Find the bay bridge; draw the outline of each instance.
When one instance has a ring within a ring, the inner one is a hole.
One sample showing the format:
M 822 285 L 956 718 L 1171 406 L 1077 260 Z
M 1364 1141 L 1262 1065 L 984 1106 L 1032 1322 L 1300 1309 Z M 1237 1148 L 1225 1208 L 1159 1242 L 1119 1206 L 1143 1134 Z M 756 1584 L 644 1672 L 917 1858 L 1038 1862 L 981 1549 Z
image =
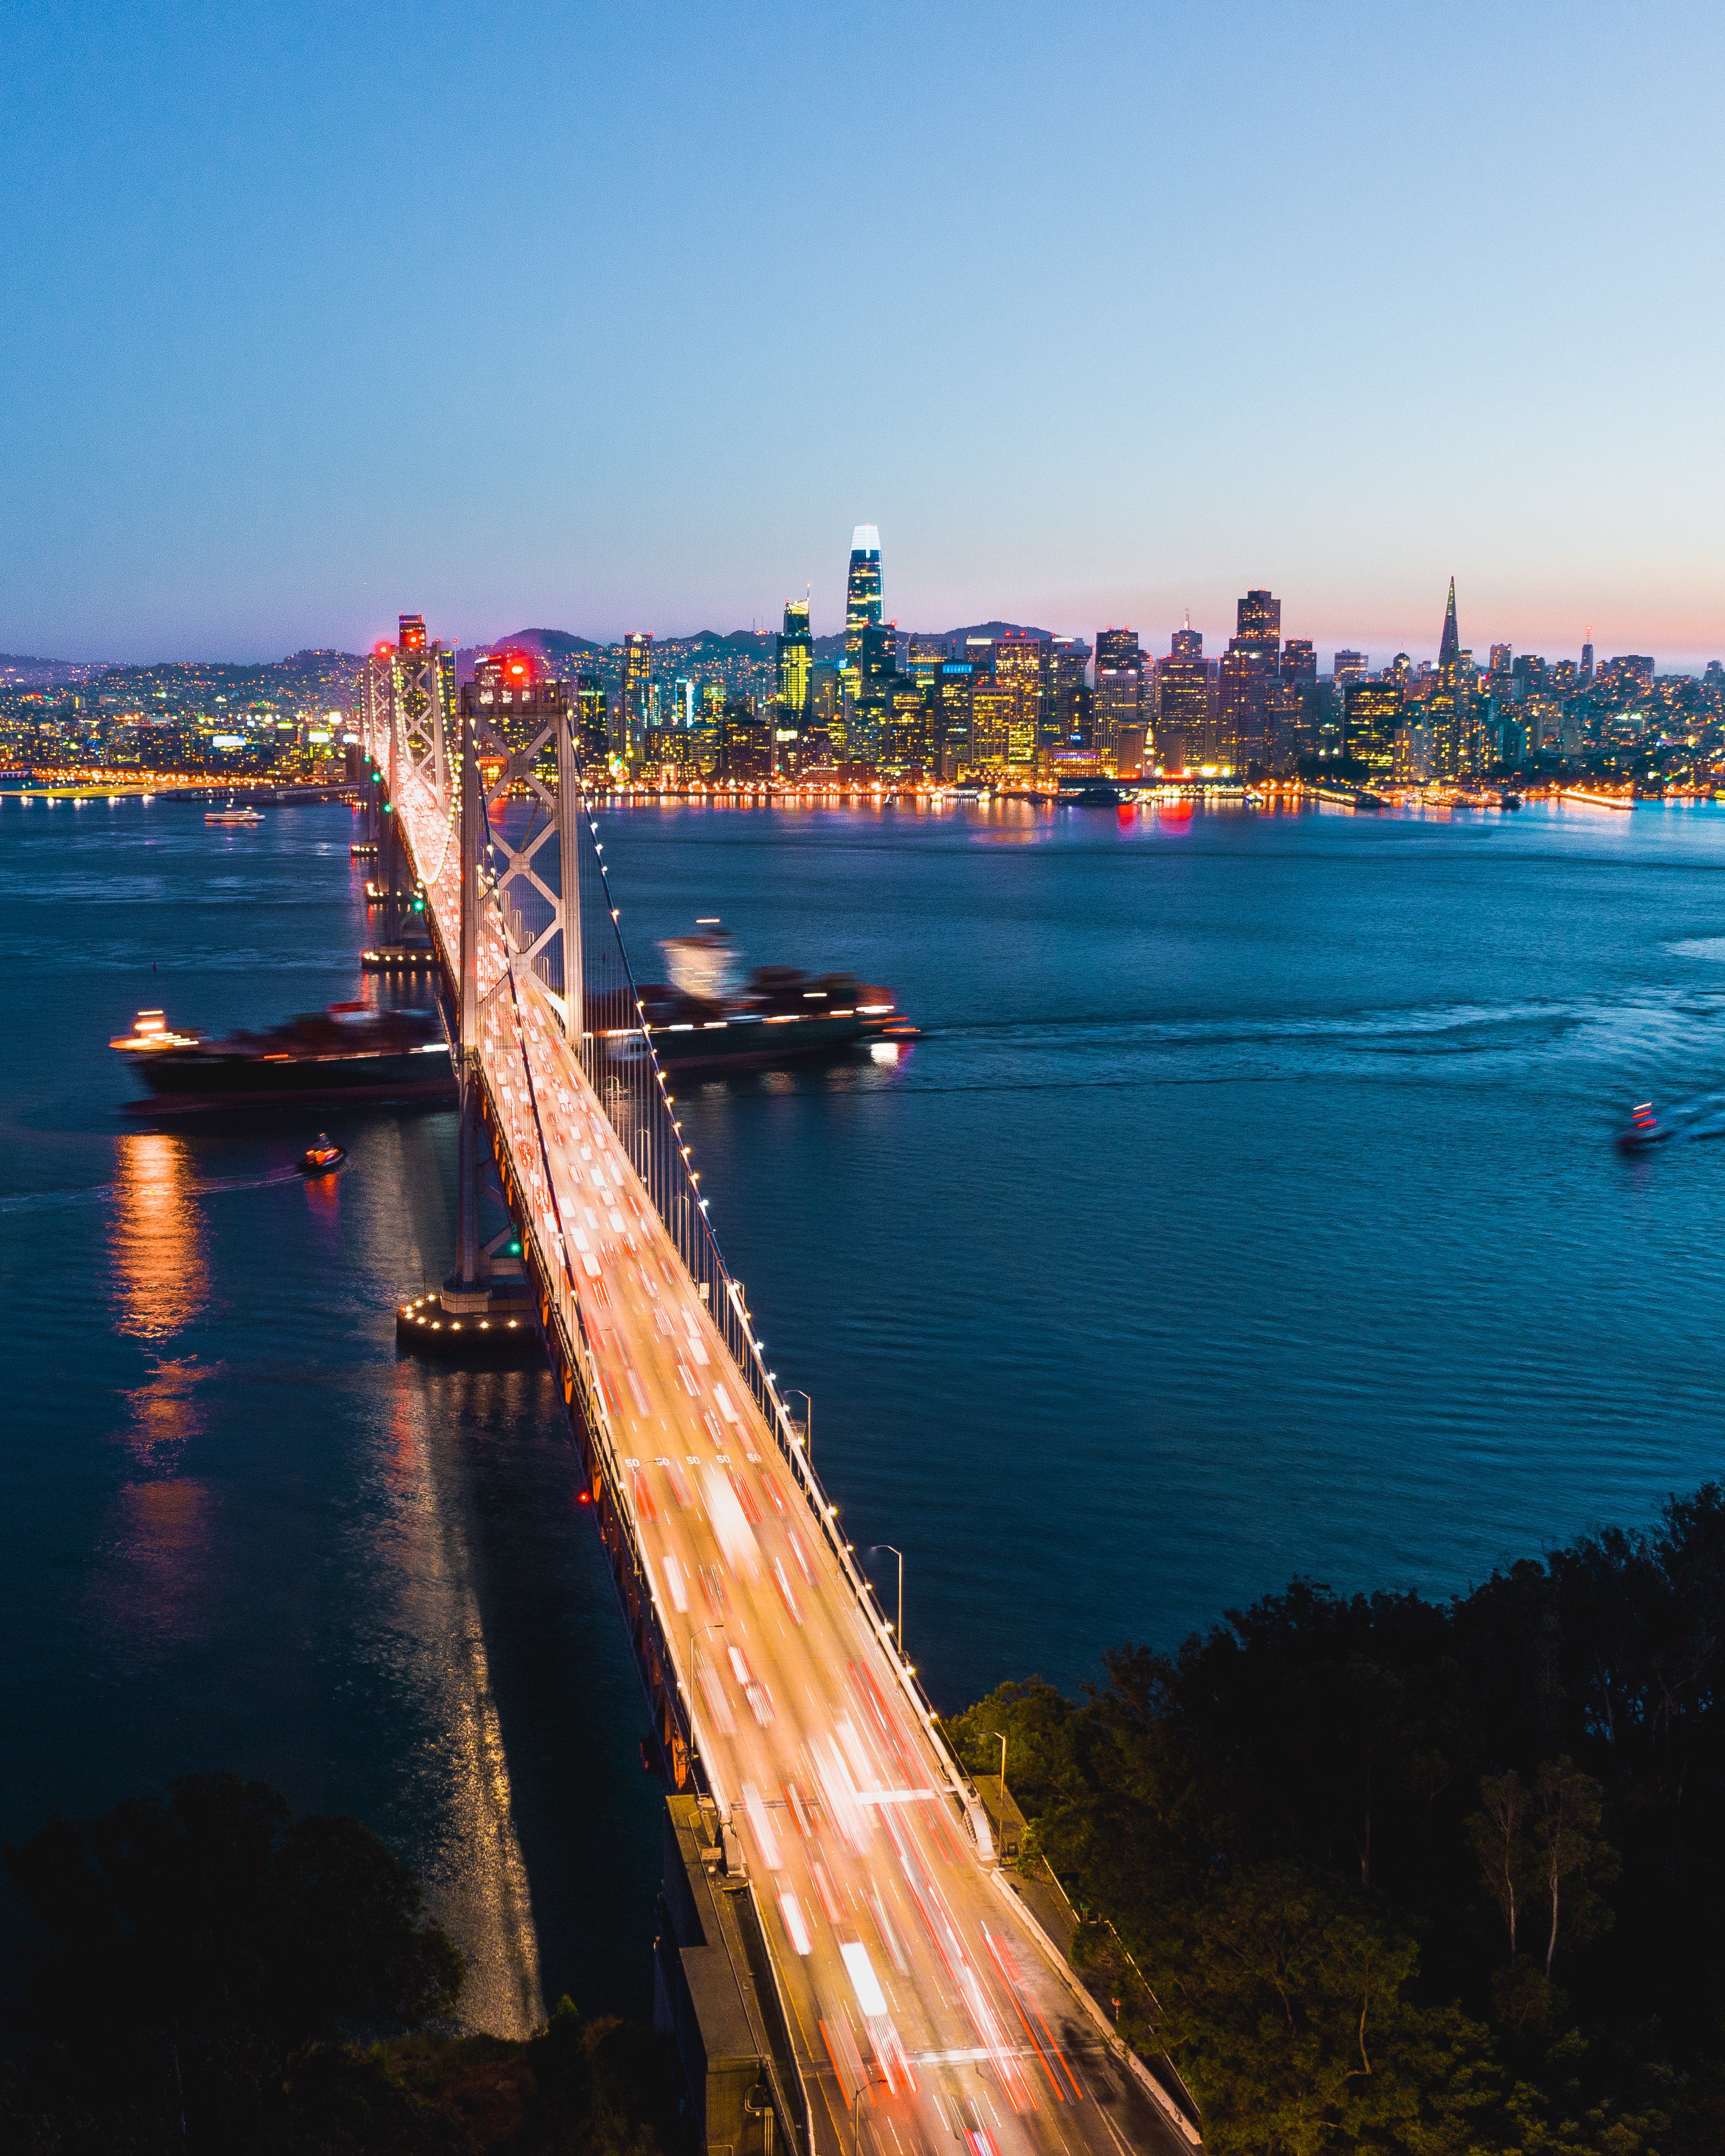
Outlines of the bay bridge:
M 514 658 L 457 692 L 453 655 L 419 633 L 372 655 L 362 680 L 361 746 L 373 771 L 381 893 L 395 912 L 419 905 L 444 986 L 461 1096 L 455 1274 L 439 1292 L 404 1310 L 403 1323 L 448 1345 L 479 1346 L 531 1297 L 649 1703 L 671 1828 L 656 1982 L 659 2019 L 676 2032 L 699 2133 L 728 2156 L 934 2156 L 954 2143 L 964 2156 L 1111 2156 L 1199 2147 L 1196 2112 L 1170 2068 L 1152 2072 L 1122 2044 L 1001 1867 L 993 1819 L 952 1749 L 811 1463 L 807 1424 L 792 1417 L 742 1286 L 726 1267 L 668 1073 L 634 986 L 576 722 L 557 683 Z M 479 1231 L 481 1158 L 489 1147 L 513 1222 L 520 1264 L 494 1266 Z

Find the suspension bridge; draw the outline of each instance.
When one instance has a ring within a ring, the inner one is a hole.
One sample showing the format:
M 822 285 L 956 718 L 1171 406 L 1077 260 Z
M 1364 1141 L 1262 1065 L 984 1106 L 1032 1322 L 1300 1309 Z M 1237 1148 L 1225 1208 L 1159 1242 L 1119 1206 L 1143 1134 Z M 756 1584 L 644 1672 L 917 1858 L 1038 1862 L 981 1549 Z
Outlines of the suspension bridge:
M 444 1345 L 477 1344 L 529 1301 L 561 1391 L 652 1713 L 671 1825 L 658 1967 L 658 2017 L 676 2033 L 701 2138 L 729 2156 L 935 2156 L 954 2143 L 965 2156 L 1190 2151 L 1200 2145 L 1195 2112 L 1171 2070 L 1150 2071 L 1122 2046 L 1001 1868 L 991 1816 L 944 1735 L 811 1463 L 806 1424 L 791 1416 L 740 1283 L 726 1270 L 668 1076 L 634 986 L 578 730 L 558 684 L 512 660 L 458 691 L 452 653 L 408 634 L 369 659 L 362 685 L 362 745 L 374 773 L 380 889 L 396 917 L 419 905 L 444 986 L 462 1100 L 454 1276 L 403 1317 Z M 513 1220 L 526 1279 L 500 1277 L 480 1236 L 479 1172 L 489 1146 Z

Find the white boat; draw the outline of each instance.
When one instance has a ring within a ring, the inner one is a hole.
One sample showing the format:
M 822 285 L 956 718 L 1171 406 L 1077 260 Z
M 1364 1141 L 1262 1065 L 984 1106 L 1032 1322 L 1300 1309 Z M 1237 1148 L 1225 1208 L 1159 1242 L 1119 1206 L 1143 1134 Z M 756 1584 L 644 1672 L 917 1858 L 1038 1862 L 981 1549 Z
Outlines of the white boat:
M 261 824 L 264 819 L 262 813 L 249 806 L 236 808 L 231 801 L 225 808 L 207 811 L 204 820 L 207 825 L 233 827 L 251 827 Z

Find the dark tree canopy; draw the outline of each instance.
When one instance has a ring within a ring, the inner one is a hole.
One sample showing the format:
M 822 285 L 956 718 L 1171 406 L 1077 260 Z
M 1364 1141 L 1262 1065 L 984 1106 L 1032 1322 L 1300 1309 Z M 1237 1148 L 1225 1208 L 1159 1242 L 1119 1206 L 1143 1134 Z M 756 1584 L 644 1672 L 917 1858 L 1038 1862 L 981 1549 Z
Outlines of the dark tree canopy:
M 1009 1780 L 1040 1847 L 1080 1907 L 1111 1922 L 1160 2002 L 1159 2036 L 1204 2104 L 1207 2144 L 1218 2156 L 1569 2151 L 1608 2156 L 1712 2156 L 1725 2145 L 1725 1488 L 1712 1484 L 1668 1505 L 1649 1532 L 1606 1531 L 1502 1573 L 1446 1605 L 1400 1593 L 1343 1596 L 1303 1579 L 1165 1654 L 1129 1645 L 1106 1658 L 1104 1682 L 1076 1702 L 1036 1679 L 1004 1686 L 951 1725 L 969 1766 L 992 1774 L 1006 1732 Z
M 442 1929 L 423 1917 L 418 1882 L 377 1839 L 351 1818 L 293 1818 L 285 1800 L 267 1785 L 219 1774 L 177 1781 L 167 1801 L 136 1798 L 87 1825 L 58 1820 L 3 1856 L 6 1874 L 30 1918 L 30 1935 L 7 1994 L 7 2021 L 27 2048 L 9 2085 L 13 2120 L 56 2121 L 64 2138 L 43 2147 L 208 2150 L 270 2147 L 287 2087 L 347 2077 L 341 2106 L 372 2112 L 385 2098 L 348 2066 L 311 2064 L 315 2046 L 421 2026 L 453 2007 L 463 1978 L 461 1958 Z

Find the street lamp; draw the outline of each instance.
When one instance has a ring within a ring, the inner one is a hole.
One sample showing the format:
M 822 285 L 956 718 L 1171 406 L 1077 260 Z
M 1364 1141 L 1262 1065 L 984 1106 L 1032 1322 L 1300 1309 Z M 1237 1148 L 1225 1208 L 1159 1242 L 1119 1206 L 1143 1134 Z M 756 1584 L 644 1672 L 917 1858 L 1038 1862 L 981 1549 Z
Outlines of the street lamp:
M 872 1552 L 884 1549 L 895 1555 L 897 1560 L 898 1573 L 896 1643 L 901 1660 L 904 1660 L 903 1615 L 903 1591 L 904 1563 L 903 1553 L 893 1545 L 874 1545 Z
M 812 1400 L 808 1393 L 799 1388 L 782 1389 L 781 1398 L 786 1401 L 793 1397 L 803 1399 L 805 1410 L 804 1418 L 800 1424 L 793 1418 L 787 1416 L 793 1432 L 802 1438 L 806 1458 L 812 1459 Z
M 986 1736 L 997 1738 L 1001 1745 L 999 1782 L 1000 1791 L 1002 1829 L 1004 1833 L 1004 1805 L 1006 1798 L 1005 1768 L 1007 1748 L 1007 1738 L 1004 1733 L 996 1731 L 981 1732 Z

